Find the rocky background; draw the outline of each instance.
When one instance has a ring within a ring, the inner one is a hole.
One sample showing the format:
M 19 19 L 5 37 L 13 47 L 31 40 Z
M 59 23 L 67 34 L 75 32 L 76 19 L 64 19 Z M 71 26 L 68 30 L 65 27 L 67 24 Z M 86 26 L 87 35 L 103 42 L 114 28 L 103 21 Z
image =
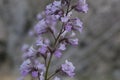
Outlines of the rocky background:
M 69 47 L 69 51 L 66 51 L 67 54 L 61 58 L 63 59 L 56 62 L 54 58 L 53 63 L 53 67 L 51 71 L 55 68 L 58 62 L 62 63 L 65 59 L 70 57 L 70 59 L 74 64 L 77 68 L 76 71 L 77 73 L 76 80 L 120 80 L 120 0 L 87 0 L 89 4 L 89 12 L 86 14 L 79 14 L 74 12 L 74 15 L 79 15 L 79 17 L 83 19 L 84 25 L 84 31 L 80 36 L 79 34 L 80 42 L 80 43 L 78 47 L 72 48 L 74 47 Z M 18 67 L 22 61 L 21 58 L 22 53 L 21 53 L 20 49 L 23 43 L 30 43 L 31 39 L 28 35 L 28 33 L 31 28 L 34 24 L 36 20 L 36 14 L 43 10 L 46 7 L 44 6 L 53 0 L 0 0 L 0 80 L 16 80 L 17 75 L 15 74 L 19 74 L 18 71 Z

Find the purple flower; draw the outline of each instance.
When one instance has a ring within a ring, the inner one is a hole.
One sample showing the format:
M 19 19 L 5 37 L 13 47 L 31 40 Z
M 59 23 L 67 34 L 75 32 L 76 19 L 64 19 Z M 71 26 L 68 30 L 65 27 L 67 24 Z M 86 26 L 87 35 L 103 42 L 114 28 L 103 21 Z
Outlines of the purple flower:
M 56 23 L 57 18 L 56 15 L 49 15 L 47 16 L 46 17 L 46 23 L 51 25 L 48 26 L 52 25 L 55 25 Z
M 65 23 L 68 22 L 69 18 L 66 16 L 62 17 L 61 16 L 61 21 Z
M 77 39 L 69 39 L 68 41 L 71 45 L 75 46 L 79 44 L 78 42 L 80 41 L 76 38 Z
M 62 80 L 60 78 L 56 77 L 55 76 L 54 80 Z
M 47 16 L 46 17 L 46 22 L 48 26 L 52 31 L 52 32 L 56 33 L 56 28 L 55 28 L 57 21 L 57 19 L 60 17 L 57 15 L 58 16 L 54 15 L 49 15 Z
M 36 59 L 34 63 L 35 63 L 34 68 L 38 69 L 40 71 L 44 72 L 46 67 L 45 66 L 45 65 L 40 63 L 39 60 Z
M 23 54 L 23 58 L 26 59 L 30 57 L 35 57 L 36 53 L 36 51 L 33 47 L 32 45 L 28 50 L 28 51 Z
M 86 0 L 78 0 L 78 2 L 77 4 L 72 6 L 70 3 L 71 0 L 54 0 L 51 4 L 47 5 L 44 11 L 37 15 L 38 23 L 34 26 L 34 30 L 30 32 L 30 34 L 36 37 L 36 41 L 30 48 L 28 45 L 24 45 L 22 49 L 22 50 L 24 53 L 23 58 L 24 56 L 24 61 L 20 67 L 20 72 L 23 78 L 29 74 L 34 78 L 39 78 L 39 80 L 44 80 L 49 79 L 48 74 L 51 61 L 52 57 L 49 57 L 53 54 L 55 57 L 59 58 L 62 56 L 62 52 L 66 50 L 68 44 L 73 45 L 78 45 L 78 38 L 76 38 L 76 31 L 82 32 L 83 26 L 83 25 L 82 21 L 78 18 L 74 18 L 74 16 L 72 16 L 72 11 L 73 9 L 79 12 L 87 13 L 88 9 L 88 5 L 86 2 Z M 60 71 L 61 71 L 71 77 L 72 77 L 76 74 L 74 72 L 75 68 L 72 63 L 67 60 L 66 60 L 64 64 L 60 65 L 62 66 L 56 70 L 55 69 L 55 73 L 57 73 Z M 56 80 L 61 80 L 60 78 L 52 76 L 52 77 L 50 76 L 51 79 Z M 44 61 L 44 63 L 42 63 L 38 60 L 41 60 L 40 57 L 43 57 Z M 46 34 L 49 34 L 50 33 L 49 38 L 45 38 L 47 37 Z M 62 25 L 60 28 L 59 24 L 63 24 Z M 52 37 L 51 39 L 51 34 L 53 38 L 54 36 L 54 41 Z M 41 53 L 40 55 L 37 53 Z M 61 30 L 56 30 L 59 29 Z
M 46 19 L 43 19 L 41 20 L 35 25 L 34 30 L 36 33 L 37 34 L 42 34 L 46 32 L 47 32 L 47 28 L 46 30 L 47 26 L 45 20 Z
M 38 37 L 36 41 L 36 46 L 45 46 L 43 47 L 47 46 L 45 47 L 49 46 L 50 41 L 48 41 L 50 40 L 45 38 L 43 39 L 42 37 Z
M 32 73 L 32 77 L 38 77 L 38 71 L 33 71 Z
M 24 76 L 29 75 L 27 74 L 31 71 L 32 65 L 30 59 L 28 59 L 24 61 L 20 67 L 20 72 L 22 76 Z
M 61 68 L 62 66 L 62 71 L 66 73 L 68 76 L 72 77 L 76 74 L 74 72 L 75 68 L 72 63 L 67 60 L 66 60 L 64 64 L 62 64 Z
M 63 55 L 62 54 L 60 50 L 56 50 L 54 53 L 55 57 L 59 58 Z
M 61 43 L 58 49 L 63 51 L 66 50 L 66 44 L 65 43 Z
M 75 19 L 70 19 L 65 25 L 65 30 L 69 32 L 72 30 L 76 30 L 77 31 L 82 32 L 83 26 L 83 24 L 79 18 L 73 18 Z
M 28 75 L 30 71 L 28 70 L 23 70 L 20 72 L 23 77 L 24 75 L 24 77 Z
M 43 47 L 39 48 L 39 52 L 42 54 L 45 54 L 47 51 L 48 50 L 46 46 L 41 46 Z
M 50 14 L 56 13 L 55 12 L 60 10 L 61 8 L 61 1 L 54 1 L 54 2 L 48 5 L 47 4 L 46 10 L 47 11 L 45 11 L 47 15 Z
M 37 38 L 36 42 L 36 46 L 43 46 L 44 45 L 44 41 L 42 37 L 38 37 L 40 38 Z
M 38 69 L 43 71 L 43 73 L 46 69 L 45 65 L 40 63 L 36 65 L 38 66 L 37 67 Z
M 83 24 L 79 18 L 76 18 L 75 23 L 76 28 L 75 26 L 74 29 L 80 31 L 78 32 L 82 32 L 83 26 Z
M 87 5 L 86 0 L 79 0 L 75 8 L 76 11 L 81 12 L 87 13 L 88 9 L 88 3 Z
M 57 7 L 61 7 L 61 1 L 55 1 L 54 0 L 53 5 Z
M 69 32 L 72 30 L 72 25 L 70 24 L 66 24 L 65 26 L 65 30 Z
M 45 73 L 41 72 L 40 75 L 40 80 L 44 80 L 44 75 L 43 74 Z

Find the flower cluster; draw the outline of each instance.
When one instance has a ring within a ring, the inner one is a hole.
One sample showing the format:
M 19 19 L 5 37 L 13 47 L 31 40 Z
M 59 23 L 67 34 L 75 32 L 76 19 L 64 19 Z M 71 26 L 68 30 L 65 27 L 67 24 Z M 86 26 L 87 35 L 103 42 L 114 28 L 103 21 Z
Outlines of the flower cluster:
M 33 45 L 29 47 L 29 45 L 25 44 L 22 48 L 23 53 L 23 58 L 24 60 L 21 66 L 20 67 L 20 72 L 22 76 L 23 77 L 28 76 L 26 75 L 31 75 L 33 79 L 42 80 L 51 80 L 49 79 L 53 78 L 53 80 L 62 80 L 58 77 L 53 77 L 60 72 L 64 73 L 69 76 L 72 77 L 75 75 L 75 71 L 74 73 L 75 68 L 73 64 L 67 60 L 66 60 L 64 64 L 63 64 L 57 69 L 54 71 L 56 72 L 51 75 L 48 75 L 49 71 L 50 64 L 52 59 L 52 57 L 61 58 L 63 54 L 63 53 L 67 48 L 68 45 L 77 46 L 79 41 L 80 40 L 76 37 L 76 33 L 79 32 L 81 33 L 83 28 L 83 24 L 81 20 L 80 19 L 76 17 L 72 17 L 72 12 L 73 10 L 81 13 L 87 13 L 88 9 L 88 5 L 86 2 L 86 0 L 78 0 L 75 5 L 73 5 L 71 4 L 71 0 L 56 0 L 50 4 L 48 4 L 43 12 L 38 14 L 37 16 L 38 22 L 34 27 L 32 33 L 36 38 L 36 40 Z M 39 59 L 41 56 L 44 60 L 44 62 L 42 63 L 40 63 Z M 52 37 L 49 38 L 44 35 L 51 34 Z M 59 25 L 62 25 L 60 28 Z M 19 78 L 22 79 L 24 79 L 23 78 Z M 54 42 L 53 40 L 54 38 Z M 51 38 L 53 39 L 50 39 Z

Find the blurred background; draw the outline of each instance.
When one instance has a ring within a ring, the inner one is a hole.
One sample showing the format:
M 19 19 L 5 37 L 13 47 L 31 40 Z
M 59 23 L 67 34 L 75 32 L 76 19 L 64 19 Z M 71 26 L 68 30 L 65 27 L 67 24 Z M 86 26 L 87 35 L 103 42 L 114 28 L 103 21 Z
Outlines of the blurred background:
M 120 0 L 87 0 L 89 5 L 89 12 L 86 14 L 79 14 L 75 12 L 72 14 L 79 16 L 82 20 L 84 23 L 84 29 L 83 33 L 79 35 L 80 41 L 80 43 L 78 47 L 69 47 L 69 51 L 66 51 L 66 53 L 70 53 L 62 57 L 62 59 L 57 61 L 57 63 L 54 59 L 52 64 L 53 64 L 52 68 L 54 69 L 58 62 L 63 63 L 66 58 L 70 58 L 70 59 L 74 64 L 76 67 L 76 75 L 75 79 L 63 79 L 66 80 L 120 80 Z M 23 43 L 30 43 L 31 39 L 28 35 L 29 30 L 31 29 L 34 24 L 36 20 L 36 14 L 37 14 L 43 10 L 48 3 L 52 1 L 53 0 L 0 0 L 0 80 L 16 80 L 19 75 L 19 67 L 22 61 L 21 54 L 22 56 L 21 47 Z

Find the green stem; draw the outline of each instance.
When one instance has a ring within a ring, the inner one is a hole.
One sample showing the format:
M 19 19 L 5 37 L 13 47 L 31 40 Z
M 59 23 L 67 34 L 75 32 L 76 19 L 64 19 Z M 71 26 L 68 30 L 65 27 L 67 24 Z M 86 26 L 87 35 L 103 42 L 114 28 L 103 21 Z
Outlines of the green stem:
M 49 76 L 47 80 L 49 80 L 55 75 L 60 71 L 57 71 L 56 73 L 56 70 L 54 74 L 53 72 L 53 74 Z
M 48 67 L 47 65 L 45 76 L 45 80 L 47 80 L 47 77 L 50 65 L 52 58 L 53 55 L 51 53 L 48 63 Z

